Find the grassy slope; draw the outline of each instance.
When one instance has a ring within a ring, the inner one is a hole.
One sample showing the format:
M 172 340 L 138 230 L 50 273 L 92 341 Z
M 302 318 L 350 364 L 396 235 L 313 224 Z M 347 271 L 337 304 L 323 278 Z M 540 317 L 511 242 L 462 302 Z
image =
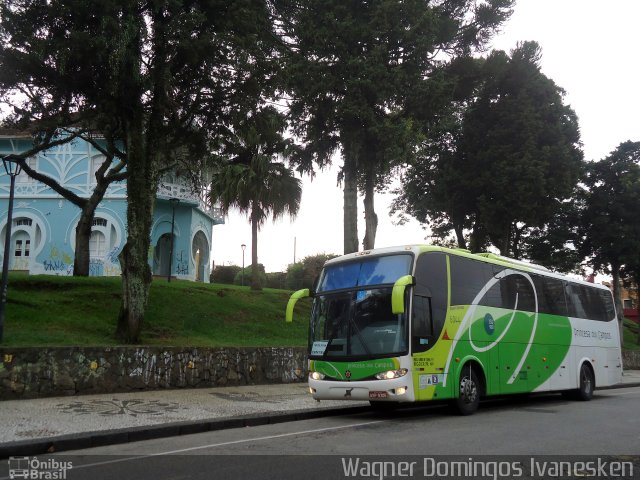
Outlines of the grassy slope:
M 285 309 L 290 291 L 266 289 L 262 292 L 253 292 L 246 288 L 228 285 L 214 285 L 178 281 L 170 283 L 160 280 L 154 280 L 142 335 L 142 343 L 185 346 L 306 346 L 310 300 L 299 301 L 294 322 L 290 324 L 284 322 Z M 120 278 L 86 278 L 10 275 L 3 346 L 54 345 L 116 345 L 113 335 L 120 303 Z
M 637 342 L 639 325 L 629 319 L 625 319 L 624 324 L 624 333 L 623 331 L 624 339 L 623 348 L 626 350 L 633 350 L 640 351 L 640 346 Z
M 169 283 L 157 278 L 152 284 L 150 301 L 142 333 L 142 343 L 183 346 L 306 346 L 310 301 L 305 299 L 298 302 L 294 323 L 284 323 L 284 313 L 290 291 L 267 289 L 261 292 L 252 292 L 248 288 L 229 285 L 214 285 L 180 281 Z M 62 345 L 116 345 L 113 335 L 120 303 L 120 279 L 95 277 L 83 278 L 48 276 L 30 276 L 11 274 L 9 284 L 3 346 Z M 640 350 L 636 342 L 638 326 L 626 319 L 624 349 Z

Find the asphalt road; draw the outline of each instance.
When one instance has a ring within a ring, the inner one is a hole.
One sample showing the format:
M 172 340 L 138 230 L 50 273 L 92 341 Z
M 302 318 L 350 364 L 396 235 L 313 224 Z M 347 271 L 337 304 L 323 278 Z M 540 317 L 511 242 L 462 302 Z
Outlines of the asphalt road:
M 280 479 L 347 478 L 344 468 L 358 460 L 358 478 L 451 478 L 448 461 L 494 463 L 493 467 L 478 467 L 476 476 L 463 475 L 458 478 L 575 478 L 567 476 L 544 476 L 542 470 L 517 475 L 516 461 L 523 461 L 532 468 L 531 455 L 546 468 L 555 461 L 601 461 L 605 464 L 628 461 L 635 462 L 635 470 L 620 478 L 640 478 L 640 464 L 637 457 L 640 453 L 640 387 L 598 391 L 591 402 L 569 401 L 557 395 L 515 398 L 484 402 L 475 416 L 465 417 L 453 416 L 444 405 L 402 409 L 391 414 L 369 413 L 214 432 L 83 450 L 48 457 L 60 461 L 71 461 L 74 467 L 67 471 L 66 479 L 108 479 L 257 478 Z M 6 476 L 6 466 L 1 466 L 0 477 Z M 491 468 L 503 468 L 498 476 Z M 435 471 L 441 462 L 445 470 Z

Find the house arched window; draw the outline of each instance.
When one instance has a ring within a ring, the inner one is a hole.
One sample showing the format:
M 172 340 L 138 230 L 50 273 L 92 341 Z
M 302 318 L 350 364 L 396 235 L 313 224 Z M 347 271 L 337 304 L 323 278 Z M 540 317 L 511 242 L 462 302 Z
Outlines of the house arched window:
M 114 250 L 119 250 L 122 236 L 121 228 L 111 215 L 99 211 L 95 216 L 92 222 L 91 235 L 89 241 L 90 258 L 93 260 L 106 260 Z M 75 227 L 70 230 L 70 241 L 73 249 L 75 250 Z M 108 260 L 113 263 L 113 258 Z

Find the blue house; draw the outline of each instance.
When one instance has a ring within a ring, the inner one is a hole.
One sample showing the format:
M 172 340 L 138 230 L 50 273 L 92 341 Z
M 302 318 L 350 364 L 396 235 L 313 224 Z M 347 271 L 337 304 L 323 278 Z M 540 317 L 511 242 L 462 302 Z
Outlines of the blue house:
M 167 277 L 170 272 L 174 278 L 205 282 L 209 281 L 213 225 L 224 223 L 220 209 L 208 209 L 198 192 L 194 192 L 185 180 L 169 175 L 164 177 L 157 192 L 148 260 L 154 275 Z M 75 243 L 75 231 L 80 215 L 80 209 L 44 184 L 21 172 L 16 178 L 9 269 L 36 274 L 72 275 Z M 97 276 L 115 276 L 121 273 L 118 256 L 126 242 L 126 182 L 115 182 L 110 185 L 106 194 L 96 211 L 90 241 L 90 274 Z M 106 157 L 85 140 L 76 139 L 71 142 L 50 149 L 28 159 L 29 165 L 36 170 L 54 178 L 81 197 L 89 197 L 95 185 L 95 173 Z M 0 155 L 19 154 L 32 148 L 32 139 L 29 135 L 7 129 L 0 129 Z M 0 250 L 4 253 L 10 179 L 0 165 Z M 173 258 L 171 252 L 173 226 Z

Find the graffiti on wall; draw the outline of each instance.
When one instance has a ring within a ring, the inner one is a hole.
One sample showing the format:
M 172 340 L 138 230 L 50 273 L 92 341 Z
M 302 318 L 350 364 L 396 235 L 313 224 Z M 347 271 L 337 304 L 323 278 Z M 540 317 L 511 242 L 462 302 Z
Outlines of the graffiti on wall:
M 102 276 L 103 274 L 103 268 L 104 264 L 103 264 L 102 260 L 96 259 L 91 259 L 89 265 L 89 275 L 92 276 Z
M 117 276 L 121 274 L 121 270 L 118 257 L 119 253 L 119 248 L 115 247 L 102 258 L 91 258 L 89 265 L 89 272 L 90 276 Z M 43 261 L 44 272 L 60 275 L 72 275 L 74 267 L 74 260 L 69 254 L 62 252 L 55 246 L 50 249 L 49 257 Z M 28 264 L 23 268 L 16 266 L 12 268 L 29 270 Z
M 6 388 L 0 388 L 0 399 L 23 398 L 88 393 L 127 391 L 137 391 L 144 389 L 227 386 L 266 383 L 298 382 L 306 380 L 306 350 L 302 348 L 264 348 L 230 349 L 210 348 L 106 347 L 84 348 L 81 352 L 75 347 L 40 347 L 36 349 L 27 348 L 17 352 L 9 352 L 0 348 L 0 377 L 6 380 Z M 72 407 L 66 401 L 67 413 L 96 413 L 103 415 L 152 413 L 136 402 L 124 405 L 114 397 L 104 403 L 85 401 Z M 254 400 L 250 394 L 246 401 Z
M 71 275 L 73 272 L 73 258 L 65 252 L 61 252 L 57 247 L 53 246 L 50 250 L 49 254 L 49 258 L 44 260 L 43 264 L 45 272 L 55 273 L 56 274 Z
M 119 252 L 120 250 L 118 246 L 116 246 L 106 255 L 105 260 L 110 263 L 115 264 L 119 264 Z
M 176 261 L 176 274 L 181 275 L 188 275 L 189 271 L 188 264 L 188 258 L 183 249 L 176 256 L 177 263 Z

